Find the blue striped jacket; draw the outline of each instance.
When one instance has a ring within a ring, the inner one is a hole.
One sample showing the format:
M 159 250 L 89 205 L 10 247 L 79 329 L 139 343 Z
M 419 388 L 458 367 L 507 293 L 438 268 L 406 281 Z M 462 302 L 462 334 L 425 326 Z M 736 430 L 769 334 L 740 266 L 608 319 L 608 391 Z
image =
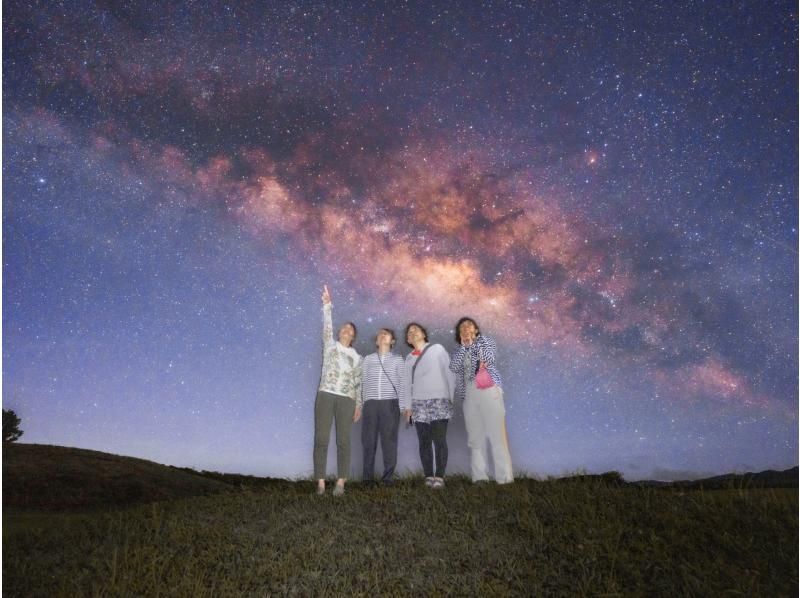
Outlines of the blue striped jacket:
M 403 357 L 392 352 L 385 354 L 381 360 L 377 352 L 369 355 L 364 359 L 362 366 L 362 380 L 360 396 L 356 407 L 361 408 L 364 402 L 370 400 L 384 400 L 399 399 L 403 396 L 405 371 Z
M 460 346 L 451 353 L 450 364 L 450 370 L 456 374 L 456 396 L 463 400 L 466 392 L 464 381 L 464 366 L 465 357 L 469 351 L 474 369 L 467 375 L 470 381 L 474 380 L 480 361 L 484 363 L 495 385 L 502 386 L 500 374 L 495 364 L 496 354 L 496 344 L 493 339 L 481 334 L 470 347 Z

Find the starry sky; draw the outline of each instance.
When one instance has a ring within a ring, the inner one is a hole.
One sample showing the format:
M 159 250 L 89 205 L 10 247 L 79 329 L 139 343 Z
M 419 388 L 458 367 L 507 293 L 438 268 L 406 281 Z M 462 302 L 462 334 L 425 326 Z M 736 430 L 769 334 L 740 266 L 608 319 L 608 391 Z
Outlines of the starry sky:
M 497 341 L 514 470 L 537 476 L 618 470 L 628 479 L 676 479 L 795 466 L 798 461 L 798 67 L 797 4 L 789 1 L 698 2 L 355 2 L 146 2 L 10 0 L 3 6 L 3 273 L 2 302 L 3 405 L 22 417 L 23 441 L 81 447 L 201 469 L 299 478 L 312 474 L 313 405 L 321 367 L 321 287 L 330 286 L 335 323 L 356 321 L 360 354 L 372 352 L 378 327 L 401 329 L 412 319 L 427 325 L 433 341 L 455 349 L 452 329 L 459 316 L 470 315 Z M 459 407 L 449 429 L 450 472 L 469 470 L 463 419 Z M 401 428 L 399 470 L 420 470 L 414 430 Z M 353 428 L 353 473 L 360 473 L 360 423 Z

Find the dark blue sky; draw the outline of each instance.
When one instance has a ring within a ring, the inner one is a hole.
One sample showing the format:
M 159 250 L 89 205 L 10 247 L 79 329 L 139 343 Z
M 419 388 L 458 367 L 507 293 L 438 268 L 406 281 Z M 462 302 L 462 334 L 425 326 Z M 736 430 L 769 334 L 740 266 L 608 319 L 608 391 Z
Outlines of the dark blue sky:
M 324 282 L 333 292 L 335 321 L 354 320 L 359 326 L 358 350 L 368 354 L 377 328 L 421 320 L 449 350 L 455 320 L 469 313 L 498 341 L 514 468 L 537 475 L 616 469 L 630 478 L 673 478 L 798 464 L 797 9 L 790 2 L 624 2 L 344 3 L 162 2 L 5 2 L 3 17 L 3 404 L 23 417 L 24 441 L 85 447 L 177 465 L 266 475 L 303 476 L 310 474 L 314 400 L 321 360 L 319 294 Z M 455 470 L 467 464 L 460 413 L 449 430 Z M 413 431 L 402 432 L 400 468 L 418 468 Z

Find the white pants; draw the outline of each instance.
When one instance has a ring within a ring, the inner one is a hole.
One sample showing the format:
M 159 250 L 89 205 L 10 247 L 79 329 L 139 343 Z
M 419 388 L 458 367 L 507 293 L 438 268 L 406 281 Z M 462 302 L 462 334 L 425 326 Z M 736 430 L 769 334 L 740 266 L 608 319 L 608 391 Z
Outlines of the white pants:
M 487 470 L 486 447 L 488 441 L 493 456 L 495 480 L 499 483 L 513 483 L 513 473 L 505 422 L 505 411 L 502 387 L 495 386 L 485 389 L 478 389 L 473 382 L 467 386 L 463 409 L 471 457 L 471 474 L 473 482 L 489 479 Z

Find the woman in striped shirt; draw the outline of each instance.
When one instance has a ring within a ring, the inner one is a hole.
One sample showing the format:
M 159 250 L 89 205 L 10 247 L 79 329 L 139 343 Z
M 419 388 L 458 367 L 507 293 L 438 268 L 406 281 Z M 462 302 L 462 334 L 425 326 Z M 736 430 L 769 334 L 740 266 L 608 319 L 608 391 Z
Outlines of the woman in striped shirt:
M 380 438 L 384 466 L 381 482 L 386 486 L 391 486 L 397 460 L 398 429 L 400 417 L 399 400 L 403 392 L 404 384 L 404 359 L 392 351 L 396 339 L 393 329 L 381 328 L 376 337 L 377 352 L 368 355 L 364 360 L 362 368 L 362 380 L 361 395 L 356 409 L 361 411 L 362 423 L 363 471 L 363 483 L 373 485 L 374 463 L 378 438 Z

